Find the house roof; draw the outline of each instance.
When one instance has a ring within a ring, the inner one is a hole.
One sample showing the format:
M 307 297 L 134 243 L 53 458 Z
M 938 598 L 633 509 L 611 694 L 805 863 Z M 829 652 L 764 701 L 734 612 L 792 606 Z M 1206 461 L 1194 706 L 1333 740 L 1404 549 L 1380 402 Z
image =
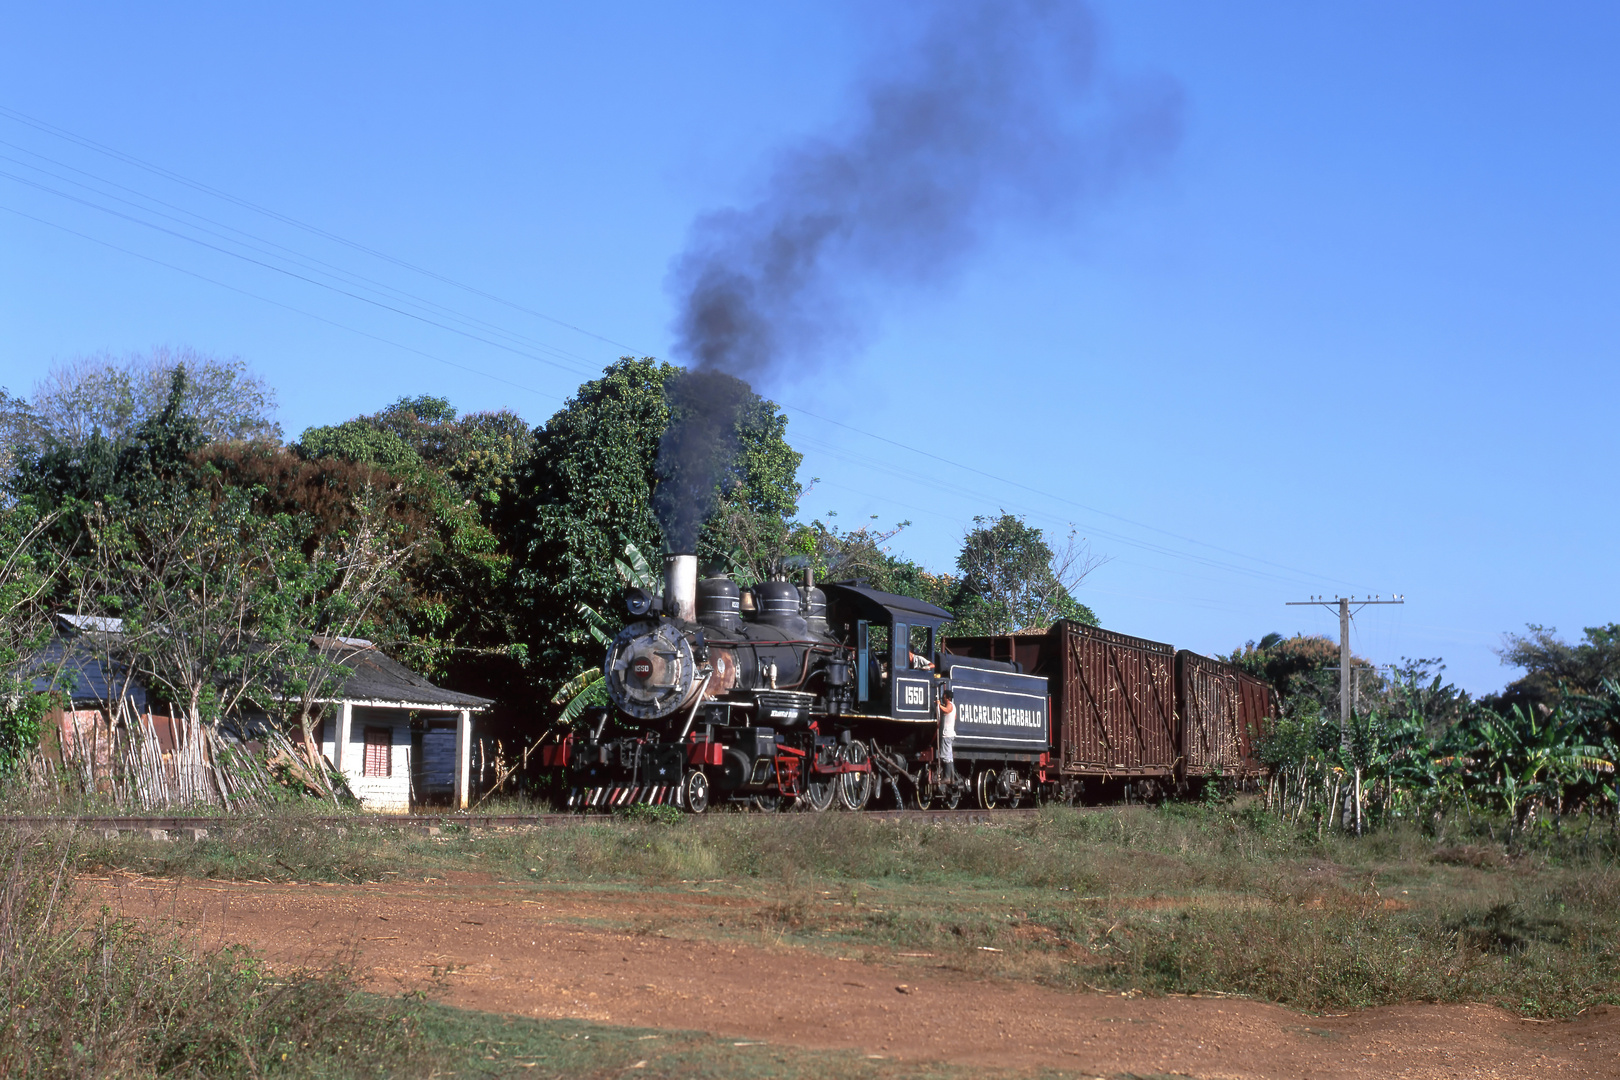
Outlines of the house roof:
M 95 651 L 75 646 L 72 639 L 87 631 L 119 632 L 120 620 L 94 617 L 59 615 L 58 630 L 29 663 L 35 673 L 31 686 L 37 692 L 67 690 L 73 703 L 99 703 L 109 701 L 118 689 L 122 689 L 137 711 L 145 711 L 148 703 L 146 692 L 138 682 L 128 677 L 128 669 L 123 665 L 96 655 Z
M 484 711 L 494 700 L 441 688 L 391 658 L 366 639 L 337 637 L 317 640 L 318 645 L 335 650 L 339 663 L 348 671 L 337 694 L 329 700 L 397 708 Z M 73 637 L 122 633 L 122 620 L 110 617 L 58 614 L 58 631 L 34 662 L 41 673 L 33 681 L 35 691 L 66 688 L 70 676 L 74 702 L 104 702 L 110 694 L 109 685 L 118 686 L 124 681 L 124 667 L 114 661 L 110 667 L 89 650 L 72 646 Z M 131 680 L 127 693 L 139 711 L 147 707 L 145 690 Z
M 404 708 L 481 711 L 493 704 L 493 700 L 442 688 L 390 658 L 370 643 L 358 644 L 361 639 L 328 639 L 323 643 L 337 650 L 339 663 L 349 670 L 340 691 L 332 700 L 346 700 L 357 703 Z
M 60 613 L 57 617 L 58 622 L 64 626 L 80 632 L 122 633 L 123 627 L 121 618 L 101 616 Z

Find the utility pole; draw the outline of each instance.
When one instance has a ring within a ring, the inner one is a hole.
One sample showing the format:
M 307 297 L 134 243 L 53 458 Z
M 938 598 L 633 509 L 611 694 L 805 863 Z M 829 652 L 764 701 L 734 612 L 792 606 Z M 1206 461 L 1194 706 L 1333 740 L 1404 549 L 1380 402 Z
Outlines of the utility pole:
M 1352 613 L 1351 605 L 1355 603 L 1357 612 L 1364 606 L 1379 604 L 1404 604 L 1404 596 L 1396 595 L 1387 600 L 1379 596 L 1358 598 L 1352 597 L 1335 597 L 1332 602 L 1319 595 L 1306 601 L 1287 602 L 1285 606 L 1323 606 L 1332 610 L 1336 605 L 1340 624 L 1340 722 L 1341 748 L 1348 752 L 1350 748 L 1350 723 L 1352 712 L 1352 672 L 1349 630 Z M 1356 770 L 1354 800 L 1355 805 L 1356 833 L 1360 834 L 1360 766 Z M 1346 789 L 1346 810 L 1352 797 L 1351 792 Z
M 1362 607 L 1375 604 L 1404 604 L 1404 596 L 1397 595 L 1389 599 L 1378 597 L 1336 597 L 1332 602 L 1322 597 L 1314 597 L 1307 601 L 1287 602 L 1286 606 L 1323 606 L 1332 610 L 1336 605 L 1340 624 L 1340 717 L 1341 739 L 1347 745 L 1352 699 L 1350 632 L 1351 604 L 1357 605 L 1355 610 L 1359 611 Z

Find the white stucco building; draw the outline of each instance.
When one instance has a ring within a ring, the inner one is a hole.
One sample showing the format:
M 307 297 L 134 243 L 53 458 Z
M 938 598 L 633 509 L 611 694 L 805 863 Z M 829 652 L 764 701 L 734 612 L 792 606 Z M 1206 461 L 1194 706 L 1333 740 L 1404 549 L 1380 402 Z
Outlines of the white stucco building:
M 340 663 L 348 670 L 338 695 L 323 702 L 326 708 L 321 731 L 321 752 L 343 775 L 365 809 L 388 813 L 409 813 L 414 797 L 438 791 L 451 795 L 451 807 L 462 810 L 468 806 L 473 716 L 491 706 L 492 700 L 439 688 L 385 655 L 369 641 L 343 638 L 338 644 Z M 433 752 L 442 742 L 444 752 Z

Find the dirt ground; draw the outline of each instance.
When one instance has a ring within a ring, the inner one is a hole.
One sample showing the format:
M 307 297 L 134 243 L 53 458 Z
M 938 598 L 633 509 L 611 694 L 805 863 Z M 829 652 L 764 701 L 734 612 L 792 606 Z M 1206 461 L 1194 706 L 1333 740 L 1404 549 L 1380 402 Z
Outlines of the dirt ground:
M 1620 1009 L 1597 1009 L 1569 1023 L 1532 1022 L 1486 1006 L 1399 1005 L 1340 1016 L 1312 1016 L 1252 1001 L 1214 998 L 1150 998 L 1068 993 L 1020 983 L 975 978 L 944 966 L 945 957 L 895 955 L 888 963 L 841 959 L 791 947 L 765 948 L 660 934 L 680 912 L 701 906 L 711 918 L 748 917 L 749 900 L 695 892 L 596 894 L 502 884 L 478 875 L 451 875 L 451 881 L 350 886 L 152 880 L 121 875 L 87 881 L 114 910 L 148 919 L 176 920 L 209 945 L 243 943 L 275 962 L 318 962 L 345 955 L 379 991 L 421 988 L 447 1004 L 493 1012 L 656 1028 L 694 1030 L 773 1044 L 841 1048 L 901 1059 L 1063 1070 L 1080 1074 L 1170 1073 L 1201 1077 L 1329 1078 L 1346 1077 L 1620 1077 Z

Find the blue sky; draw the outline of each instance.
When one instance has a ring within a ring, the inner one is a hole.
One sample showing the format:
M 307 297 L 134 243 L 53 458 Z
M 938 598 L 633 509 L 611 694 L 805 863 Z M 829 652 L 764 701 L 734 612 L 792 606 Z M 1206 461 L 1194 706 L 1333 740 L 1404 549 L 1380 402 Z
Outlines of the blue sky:
M 864 343 L 762 391 L 790 406 L 790 435 L 817 483 L 801 509 L 848 526 L 909 520 L 896 549 L 944 570 L 973 516 L 1007 509 L 1060 536 L 1073 528 L 1107 559 L 1080 591 L 1107 626 L 1204 652 L 1224 651 L 1272 630 L 1336 631 L 1328 612 L 1282 605 L 1317 593 L 1405 593 L 1409 603 L 1360 613 L 1353 645 L 1379 662 L 1442 655 L 1459 683 L 1486 692 L 1513 675 L 1493 655 L 1503 633 L 1535 621 L 1566 633 L 1620 618 L 1613 467 L 1620 331 L 1620 120 L 1620 12 L 1599 3 L 1097 3 L 1106 86 L 1141 78 L 1180 87 L 1183 138 L 1163 161 L 1056 226 L 993 222 L 959 272 L 926 289 L 869 289 Z M 848 123 L 852 83 L 921 17 L 920 5 L 786 2 L 768 5 L 4 5 L 0 13 L 0 384 L 24 392 L 54 363 L 89 353 L 178 345 L 245 358 L 277 388 L 288 435 L 419 393 L 443 394 L 464 410 L 507 407 L 541 423 L 582 380 L 624 351 L 669 356 L 674 308 L 665 277 L 697 214 L 750 202 L 775 152 Z M 417 320 L 53 193 L 59 191 L 310 277 L 339 269 L 365 293 L 385 287 L 432 321 Z

